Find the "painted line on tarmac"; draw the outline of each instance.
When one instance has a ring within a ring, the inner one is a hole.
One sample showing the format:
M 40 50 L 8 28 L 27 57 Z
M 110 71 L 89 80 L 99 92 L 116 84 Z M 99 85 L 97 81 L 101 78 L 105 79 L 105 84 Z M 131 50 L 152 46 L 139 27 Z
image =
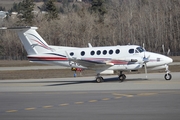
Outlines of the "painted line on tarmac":
M 110 98 L 104 98 L 101 100 L 105 101 L 110 100 Z
M 5 112 L 10 113 L 18 112 L 18 110 L 9 110 Z
M 54 106 L 51 105 L 47 105 L 49 106 L 43 106 L 43 108 L 52 108 Z
M 25 108 L 25 110 L 35 110 L 37 108 L 34 107 L 30 107 L 32 108 Z
M 82 102 L 84 101 L 79 101 L 71 103 L 63 103 L 58 105 L 58 107 L 68 106 L 72 104 L 72 105 L 74 104 L 78 105 L 81 104 L 90 103 L 94 103 L 104 101 L 115 100 L 119 99 L 123 97 L 127 98 L 131 98 L 135 96 L 148 96 L 157 95 L 158 93 L 149 92 L 149 93 L 147 92 L 143 92 L 145 93 L 132 94 L 134 95 L 130 94 L 125 94 L 115 93 L 110 93 L 115 96 L 111 98 L 108 98 L 110 97 L 100 99 L 98 100 L 95 99 L 89 100 Z M 29 111 L 39 109 L 41 108 L 46 109 L 50 108 L 57 107 L 57 105 L 45 105 L 47 106 L 37 107 L 30 107 L 20 110 L 14 109 L 5 111 L 5 113 L 12 113 L 19 112 L 24 110 Z
M 136 95 L 140 96 L 149 96 L 159 94 L 157 93 L 141 93 Z
M 61 104 L 58 106 L 68 106 L 70 104 L 68 103 L 63 103 L 65 104 Z
M 97 102 L 99 100 L 90 100 L 87 102 L 94 103 L 92 102 Z
M 130 97 L 134 97 L 134 95 L 128 94 L 123 94 L 117 93 L 113 93 L 114 96 L 119 96 Z
M 85 102 L 75 102 L 75 104 L 83 104 Z

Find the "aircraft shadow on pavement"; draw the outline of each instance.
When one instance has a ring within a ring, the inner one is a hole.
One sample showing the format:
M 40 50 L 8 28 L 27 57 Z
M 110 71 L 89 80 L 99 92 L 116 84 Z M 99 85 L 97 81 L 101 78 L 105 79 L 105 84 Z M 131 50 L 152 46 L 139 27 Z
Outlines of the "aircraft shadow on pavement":
M 3 83 L 8 83 L 6 84 L 11 83 L 16 83 L 14 84 L 24 83 L 28 83 L 26 84 L 31 83 L 38 83 L 36 84 L 40 83 L 44 84 L 46 83 L 50 85 L 43 85 L 46 86 L 62 86 L 66 85 L 81 84 L 85 84 L 92 83 L 101 84 L 101 83 L 97 83 L 95 79 L 89 80 L 84 80 L 86 79 L 82 80 L 73 80 L 73 77 L 72 80 L 68 80 L 56 81 L 52 81 L 54 80 L 50 81 L 49 80 L 47 81 L 44 80 L 40 81 L 24 82 L 0 82 Z M 126 79 L 125 81 L 121 82 L 119 81 L 117 77 L 113 77 L 111 78 L 105 78 L 103 82 L 102 83 L 109 83 L 107 82 L 111 83 L 114 82 L 118 83 L 122 83 L 123 84 L 124 82 L 139 81 L 144 81 L 149 80 L 151 79 L 140 78 L 136 78 Z
M 79 81 L 75 80 L 76 81 L 70 80 L 72 81 L 55 81 L 59 83 L 57 84 L 45 85 L 48 86 L 60 86 L 69 85 L 78 84 L 82 84 L 95 83 L 100 84 L 102 83 L 97 83 L 96 80 L 83 80 Z M 128 79 L 124 80 L 126 81 L 120 82 L 117 77 L 112 77 L 114 78 L 110 78 L 104 79 L 103 83 L 106 82 L 106 83 L 111 82 L 117 82 L 121 83 L 131 81 L 144 81 L 149 79 L 142 78 L 138 78 Z

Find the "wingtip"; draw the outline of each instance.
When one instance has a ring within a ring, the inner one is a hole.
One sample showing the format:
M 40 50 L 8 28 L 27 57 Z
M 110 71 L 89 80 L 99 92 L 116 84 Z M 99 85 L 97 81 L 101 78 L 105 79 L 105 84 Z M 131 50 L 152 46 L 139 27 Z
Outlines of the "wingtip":
M 7 27 L 0 27 L 1 30 L 3 30 L 7 29 Z

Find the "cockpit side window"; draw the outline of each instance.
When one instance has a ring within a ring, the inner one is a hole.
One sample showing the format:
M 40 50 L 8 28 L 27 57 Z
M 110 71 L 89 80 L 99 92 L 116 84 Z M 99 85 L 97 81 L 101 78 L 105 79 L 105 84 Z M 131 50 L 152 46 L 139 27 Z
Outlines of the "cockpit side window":
M 140 53 L 145 51 L 145 49 L 141 47 L 137 47 L 136 50 L 140 52 L 138 53 Z
M 134 49 L 129 49 L 129 53 L 132 54 L 134 53 Z

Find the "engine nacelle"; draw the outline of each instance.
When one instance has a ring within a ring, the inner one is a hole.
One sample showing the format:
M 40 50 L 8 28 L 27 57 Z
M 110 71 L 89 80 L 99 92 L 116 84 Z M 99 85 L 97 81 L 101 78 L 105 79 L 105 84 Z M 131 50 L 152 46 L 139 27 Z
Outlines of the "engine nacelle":
M 114 70 L 106 70 L 102 71 L 98 72 L 98 73 L 103 74 L 114 74 Z
M 135 62 L 142 63 L 143 61 L 142 57 L 138 56 L 130 56 L 132 57 L 127 57 L 123 60 L 130 62 Z

